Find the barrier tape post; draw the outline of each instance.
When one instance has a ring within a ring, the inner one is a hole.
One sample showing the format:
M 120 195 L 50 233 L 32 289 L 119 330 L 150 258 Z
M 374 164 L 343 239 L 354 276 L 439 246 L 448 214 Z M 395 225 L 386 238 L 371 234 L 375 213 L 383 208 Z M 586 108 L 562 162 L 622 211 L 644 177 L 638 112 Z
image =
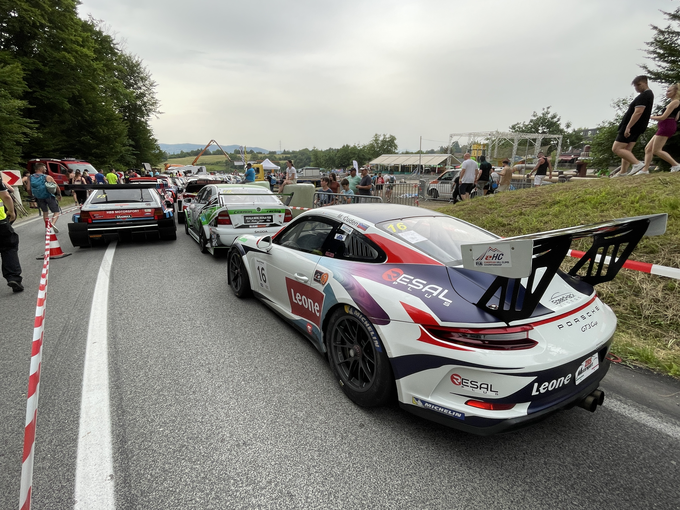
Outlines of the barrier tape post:
M 655 275 L 667 277 L 675 279 L 680 279 L 680 269 L 648 263 L 630 260 L 627 260 L 622 267 L 627 269 Z M 584 256 L 586 252 L 575 250 L 569 250 L 567 255 L 576 258 L 580 258 Z M 606 256 L 604 260 L 604 264 L 609 264 L 611 260 L 611 256 Z M 598 254 L 595 258 L 595 262 L 600 262 L 602 257 Z
M 50 250 L 52 226 L 48 219 L 46 226 L 44 263 L 42 269 L 39 290 L 36 306 L 27 398 L 27 403 L 22 461 L 20 496 L 20 510 L 29 510 L 31 506 L 31 498 L 35 443 L 41 363 L 42 349 L 44 333 L 45 305 L 49 270 Z

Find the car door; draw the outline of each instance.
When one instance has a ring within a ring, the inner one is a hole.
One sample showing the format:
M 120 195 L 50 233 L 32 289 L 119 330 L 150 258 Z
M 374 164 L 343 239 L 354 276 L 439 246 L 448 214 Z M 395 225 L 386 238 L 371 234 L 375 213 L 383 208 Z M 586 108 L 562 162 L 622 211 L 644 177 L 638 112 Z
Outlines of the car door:
M 336 225 L 326 219 L 310 216 L 287 227 L 277 235 L 270 252 L 253 254 L 249 261 L 251 272 L 254 276 L 253 289 L 260 293 L 286 316 L 295 321 L 301 321 L 299 325 L 312 334 L 315 328 L 320 329 L 325 296 L 315 281 L 315 271 Z
M 200 190 L 196 197 L 188 207 L 186 210 L 187 218 L 186 218 L 188 226 L 197 232 L 199 231 L 200 221 L 198 218 L 200 217 L 200 213 L 207 201 L 207 196 L 209 196 L 209 187 L 207 186 Z

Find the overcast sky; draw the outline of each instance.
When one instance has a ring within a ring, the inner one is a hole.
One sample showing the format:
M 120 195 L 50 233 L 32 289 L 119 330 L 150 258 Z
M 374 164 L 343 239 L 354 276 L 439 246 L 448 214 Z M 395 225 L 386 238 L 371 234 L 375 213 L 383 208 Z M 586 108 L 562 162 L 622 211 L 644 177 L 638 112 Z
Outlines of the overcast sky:
M 654 36 L 649 24 L 668 25 L 660 10 L 674 11 L 680 3 L 672 0 L 257 0 L 114 0 L 81 0 L 80 17 L 102 19 L 128 52 L 140 56 L 155 80 L 163 114 L 151 124 L 160 143 L 206 143 L 213 138 L 223 145 L 238 144 L 263 147 L 270 150 L 339 147 L 345 144 L 367 143 L 374 133 L 396 135 L 400 150 L 418 150 L 420 135 L 424 151 L 447 144 L 451 133 L 503 130 L 547 106 L 577 127 L 592 127 L 614 116 L 611 101 L 634 93 L 631 83 L 645 60 L 645 43 Z M 657 102 L 662 100 L 666 85 L 651 83 Z

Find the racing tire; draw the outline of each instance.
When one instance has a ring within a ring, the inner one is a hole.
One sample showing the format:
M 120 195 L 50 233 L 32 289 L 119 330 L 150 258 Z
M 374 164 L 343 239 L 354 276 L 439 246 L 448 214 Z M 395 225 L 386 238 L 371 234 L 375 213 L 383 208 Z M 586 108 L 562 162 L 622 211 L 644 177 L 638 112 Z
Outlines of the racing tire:
M 385 405 L 394 399 L 395 383 L 390 363 L 378 334 L 371 322 L 355 308 L 346 305 L 334 312 L 329 321 L 326 331 L 326 345 L 331 369 L 336 376 L 343 391 L 354 403 L 363 407 L 376 407 Z
M 234 294 L 239 298 L 244 298 L 252 296 L 252 292 L 248 275 L 244 265 L 242 257 L 240 253 L 237 249 L 233 249 L 229 252 L 227 268 L 229 284 Z
M 439 194 L 437 189 L 431 189 L 429 192 L 431 198 L 433 199 L 437 199 L 439 198 Z
M 205 230 L 203 226 L 201 226 L 199 232 L 199 245 L 201 253 L 205 253 L 204 254 L 208 253 L 208 249 L 207 240 L 205 234 Z
M 161 240 L 176 240 L 177 236 L 176 229 L 161 229 L 159 232 L 159 236 Z

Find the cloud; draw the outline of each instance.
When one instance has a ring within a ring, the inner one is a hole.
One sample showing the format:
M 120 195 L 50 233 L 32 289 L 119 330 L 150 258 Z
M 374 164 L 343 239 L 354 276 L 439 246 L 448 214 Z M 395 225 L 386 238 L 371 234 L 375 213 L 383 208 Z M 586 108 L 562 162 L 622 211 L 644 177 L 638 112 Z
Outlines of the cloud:
M 323 0 L 286 2 L 263 0 L 246 2 L 130 0 L 83 0 L 78 12 L 104 20 L 128 51 L 141 57 L 158 84 L 157 93 L 165 113 L 152 123 L 158 140 L 167 143 L 217 141 L 273 148 L 338 147 L 346 143 L 366 143 L 374 133 L 395 134 L 401 149 L 416 149 L 421 135 L 428 140 L 426 150 L 446 143 L 450 133 L 507 129 L 510 124 L 528 120 L 532 112 L 548 106 L 575 126 L 592 127 L 614 115 L 611 100 L 634 93 L 629 83 L 645 61 L 644 43 L 653 37 L 649 24 L 666 25 L 660 9 L 673 10 L 668 1 L 591 0 L 458 0 L 392 1 L 374 0 L 335 2 Z M 660 99 L 662 84 L 651 87 Z

